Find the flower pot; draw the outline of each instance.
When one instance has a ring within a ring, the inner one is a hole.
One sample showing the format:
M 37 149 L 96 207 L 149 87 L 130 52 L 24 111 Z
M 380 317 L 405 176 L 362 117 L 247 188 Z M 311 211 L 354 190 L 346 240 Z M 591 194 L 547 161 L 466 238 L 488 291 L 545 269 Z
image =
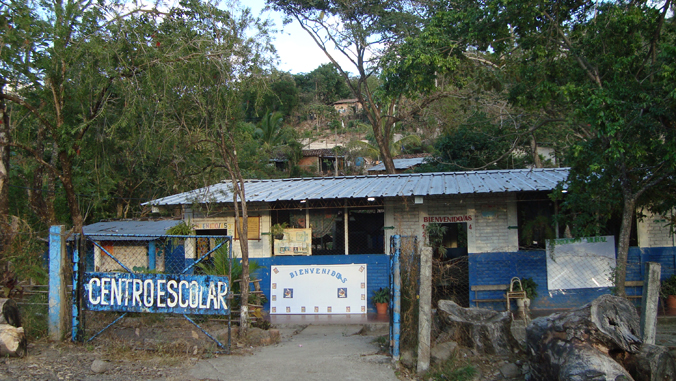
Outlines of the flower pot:
M 672 316 L 676 315 L 676 295 L 669 295 L 666 299 L 666 314 L 668 315 L 672 315 Z
M 375 303 L 377 312 L 380 315 L 386 315 L 387 313 L 388 307 L 388 303 L 384 302 L 386 303 Z

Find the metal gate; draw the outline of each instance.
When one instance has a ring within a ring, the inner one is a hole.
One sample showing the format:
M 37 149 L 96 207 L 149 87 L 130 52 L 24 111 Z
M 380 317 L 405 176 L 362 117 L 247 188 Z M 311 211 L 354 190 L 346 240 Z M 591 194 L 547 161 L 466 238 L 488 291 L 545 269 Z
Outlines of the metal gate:
M 233 265 L 231 236 L 178 235 L 106 234 L 98 233 L 75 238 L 72 255 L 73 261 L 73 324 L 72 341 L 91 341 L 130 313 L 152 313 L 179 314 L 215 342 L 218 347 L 229 352 L 231 343 L 231 302 L 232 298 L 231 281 Z M 216 315 L 227 316 L 228 328 L 228 343 L 224 345 L 197 324 L 194 317 L 199 315 Z M 85 311 L 114 313 L 120 315 L 97 333 L 86 332 Z

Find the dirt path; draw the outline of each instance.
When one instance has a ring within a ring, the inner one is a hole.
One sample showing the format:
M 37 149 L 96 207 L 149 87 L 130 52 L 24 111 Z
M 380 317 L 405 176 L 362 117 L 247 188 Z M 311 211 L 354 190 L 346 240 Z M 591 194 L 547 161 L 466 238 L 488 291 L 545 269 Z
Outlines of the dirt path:
M 313 380 L 329 381 L 334 380 L 397 380 L 391 361 L 391 357 L 379 353 L 379 347 L 374 341 L 381 333 L 359 334 L 361 326 L 317 325 L 295 330 L 291 329 L 281 330 L 282 340 L 280 344 L 256 349 L 251 356 L 223 356 L 211 359 L 200 360 L 187 374 L 192 380 L 242 380 L 246 379 L 284 381 Z

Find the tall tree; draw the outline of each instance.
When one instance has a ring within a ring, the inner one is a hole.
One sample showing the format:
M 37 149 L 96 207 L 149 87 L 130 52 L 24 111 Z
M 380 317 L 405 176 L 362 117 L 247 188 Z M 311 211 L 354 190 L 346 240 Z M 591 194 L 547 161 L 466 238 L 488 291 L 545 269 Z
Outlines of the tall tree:
M 676 59 L 675 39 L 676 35 L 672 1 L 556 1 L 525 0 L 510 2 L 488 0 L 483 2 L 463 1 L 437 2 L 432 28 L 424 31 L 440 44 L 446 44 L 447 50 L 471 55 L 474 48 L 491 55 L 490 66 L 508 65 L 510 100 L 513 105 L 541 109 L 546 114 L 555 110 L 558 119 L 561 115 L 574 134 L 566 157 L 572 168 L 568 182 L 569 190 L 597 195 L 597 199 L 606 199 L 622 216 L 617 253 L 616 285 L 619 295 L 625 294 L 626 264 L 634 212 L 639 205 L 651 205 L 660 201 L 648 196 L 676 175 L 676 130 L 674 126 L 676 107 L 674 71 Z M 589 198 L 571 198 L 566 203 L 566 207 L 582 212 L 590 209 Z
M 395 173 L 390 147 L 391 131 L 397 122 L 419 112 L 437 99 L 449 95 L 442 91 L 435 91 L 419 97 L 414 97 L 406 108 L 402 107 L 397 108 L 404 94 L 385 95 L 380 89 L 378 83 L 372 80 L 380 74 L 382 61 L 388 52 L 396 51 L 405 38 L 419 31 L 421 20 L 416 12 L 419 8 L 415 2 L 399 0 L 375 1 L 354 1 L 331 0 L 319 2 L 308 0 L 268 0 L 268 4 L 273 8 L 283 12 L 298 23 L 311 37 L 333 64 L 349 87 L 352 94 L 363 106 L 370 123 L 385 166 L 388 173 Z M 346 57 L 352 66 L 344 67 L 339 64 L 337 58 L 338 54 Z

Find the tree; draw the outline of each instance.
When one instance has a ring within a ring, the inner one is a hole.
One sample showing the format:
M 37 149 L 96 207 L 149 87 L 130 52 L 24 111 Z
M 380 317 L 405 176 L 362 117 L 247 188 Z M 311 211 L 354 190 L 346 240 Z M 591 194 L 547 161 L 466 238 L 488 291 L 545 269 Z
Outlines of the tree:
M 385 95 L 372 79 L 380 73 L 381 65 L 388 52 L 395 51 L 405 37 L 416 33 L 419 29 L 421 20 L 416 13 L 417 5 L 411 2 L 394 0 L 349 2 L 337 0 L 319 2 L 306 0 L 268 0 L 269 5 L 296 20 L 311 37 L 332 63 L 350 89 L 352 94 L 362 105 L 368 118 L 383 161 L 388 173 L 395 173 L 390 147 L 391 131 L 395 123 L 419 112 L 437 99 L 449 95 L 442 91 L 434 91 L 425 96 L 413 97 L 409 107 L 396 109 L 404 94 Z M 351 77 L 350 68 L 340 66 L 335 57 L 333 51 L 343 55 L 351 62 L 354 78 Z
M 285 137 L 283 133 L 283 114 L 276 112 L 272 113 L 268 111 L 264 116 L 260 123 L 258 128 L 256 128 L 255 133 L 256 138 L 260 140 L 265 150 L 269 151 L 273 148 L 280 145 L 284 142 Z
M 530 1 L 505 2 L 496 0 L 478 3 L 467 1 L 436 3 L 437 11 L 426 32 L 449 50 L 471 55 L 474 49 L 487 53 L 491 59 L 487 66 L 508 67 L 510 102 L 515 106 L 542 110 L 544 114 L 564 119 L 572 134 L 567 156 L 572 172 L 567 182 L 570 192 L 586 192 L 608 202 L 622 217 L 617 253 L 616 285 L 618 294 L 625 295 L 626 263 L 634 212 L 638 206 L 660 203 L 651 191 L 673 179 L 676 171 L 675 100 L 674 64 L 676 56 L 674 45 L 676 34 L 671 0 L 655 3 L 644 1 L 579 2 L 575 1 L 552 2 Z M 590 198 L 573 197 L 566 200 L 564 207 L 583 214 L 591 209 Z M 609 218 L 610 213 L 597 218 Z

